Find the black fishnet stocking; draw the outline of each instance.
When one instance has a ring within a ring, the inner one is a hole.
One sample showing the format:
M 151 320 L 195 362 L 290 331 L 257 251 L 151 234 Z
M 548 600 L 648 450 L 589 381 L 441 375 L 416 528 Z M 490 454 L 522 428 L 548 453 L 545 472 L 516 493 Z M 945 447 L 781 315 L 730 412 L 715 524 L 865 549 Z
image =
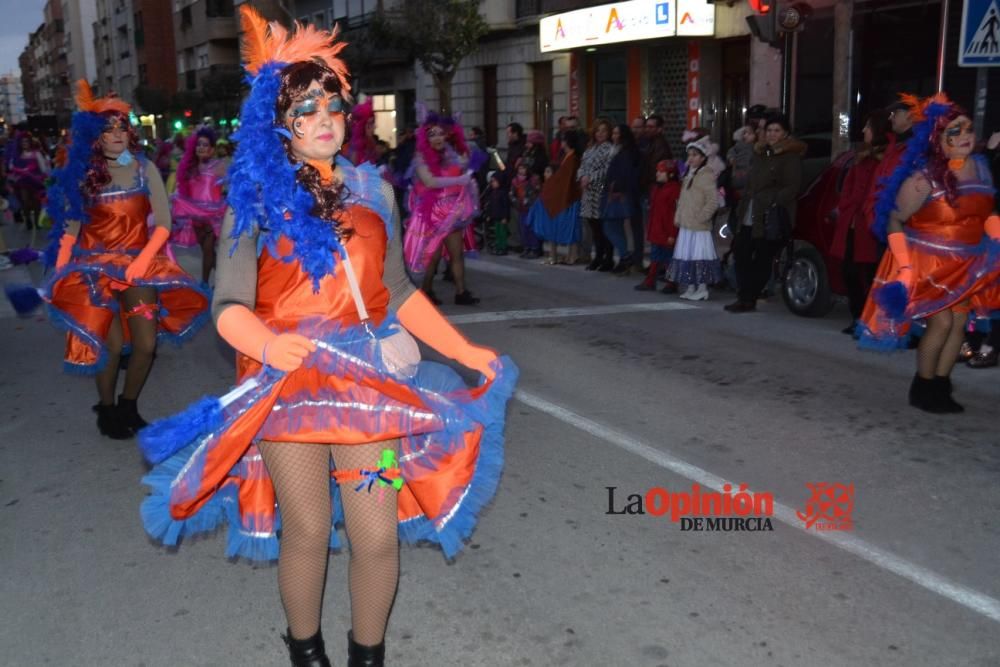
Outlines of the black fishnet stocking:
M 918 374 L 925 379 L 932 379 L 935 375 L 948 376 L 954 366 L 959 350 L 964 339 L 964 327 L 968 313 L 945 310 L 928 317 L 926 330 L 920 341 L 917 352 L 917 360 Z
M 365 490 L 356 491 L 350 482 L 340 486 L 350 550 L 349 579 L 351 598 L 352 628 L 355 641 L 363 645 L 377 645 L 383 641 L 386 626 L 395 596 L 399 574 L 399 556 L 397 502 L 396 491 L 390 486 L 381 491 L 377 485 L 369 492 Z M 333 457 L 338 470 L 361 469 L 373 469 L 379 460 L 382 450 L 390 448 L 398 452 L 398 440 L 355 446 L 333 446 Z
M 131 400 L 137 399 L 147 378 L 153 362 L 156 344 L 157 318 L 154 310 L 152 320 L 138 314 L 125 319 L 131 336 L 131 351 L 122 394 L 124 398 Z M 133 287 L 123 291 L 120 298 L 122 313 L 127 313 L 140 304 L 157 304 L 156 289 L 149 287 Z
M 115 395 L 119 370 L 119 365 L 123 342 L 123 332 L 119 316 L 115 315 L 112 320 L 105 342 L 108 356 L 106 366 L 96 374 L 96 381 L 100 403 L 106 406 L 111 406 L 115 404 Z
M 259 448 L 274 485 L 282 522 L 278 571 L 278 585 L 291 636 L 297 639 L 306 639 L 314 636 L 319 629 L 323 594 L 325 583 L 331 525 L 330 471 L 330 448 L 324 445 L 289 443 L 261 442 Z
M 365 445 L 341 446 L 262 442 L 259 447 L 274 485 L 282 519 L 281 544 L 278 569 L 279 589 L 291 636 L 298 639 L 310 638 L 319 630 L 327 567 L 331 519 L 329 459 L 331 452 L 339 470 L 375 468 L 383 449 L 392 448 L 398 452 L 398 442 L 390 441 Z M 357 491 L 348 482 L 340 489 L 351 550 L 349 571 L 354 639 L 362 645 L 376 645 L 382 641 L 398 582 L 399 565 L 396 492 L 390 488 Z

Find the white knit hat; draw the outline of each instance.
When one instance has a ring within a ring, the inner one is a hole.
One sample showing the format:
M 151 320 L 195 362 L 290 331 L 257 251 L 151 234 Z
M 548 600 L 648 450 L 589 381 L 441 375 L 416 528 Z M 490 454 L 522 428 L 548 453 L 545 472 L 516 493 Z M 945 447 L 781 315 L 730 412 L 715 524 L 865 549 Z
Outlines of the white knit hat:
M 707 157 L 710 157 L 717 154 L 718 150 L 718 146 L 711 141 L 710 137 L 706 135 L 695 141 L 691 142 L 686 145 L 687 150 L 693 149 L 697 150 Z

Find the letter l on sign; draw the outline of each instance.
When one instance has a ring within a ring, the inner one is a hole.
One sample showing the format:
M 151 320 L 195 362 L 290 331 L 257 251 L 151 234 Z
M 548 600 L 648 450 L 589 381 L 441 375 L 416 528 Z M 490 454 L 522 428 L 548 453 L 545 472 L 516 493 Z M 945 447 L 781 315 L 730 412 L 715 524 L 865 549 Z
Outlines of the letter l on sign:
M 665 24 L 669 24 L 669 3 L 664 2 L 656 4 L 656 12 L 655 16 L 657 25 Z

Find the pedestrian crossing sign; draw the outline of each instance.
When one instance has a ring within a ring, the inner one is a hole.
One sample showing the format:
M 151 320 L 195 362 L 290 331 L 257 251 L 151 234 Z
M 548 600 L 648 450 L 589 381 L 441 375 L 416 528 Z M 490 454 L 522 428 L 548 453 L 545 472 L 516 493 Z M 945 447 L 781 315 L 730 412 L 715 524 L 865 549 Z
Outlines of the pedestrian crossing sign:
M 959 44 L 958 65 L 964 67 L 991 67 L 1000 66 L 1000 5 L 997 0 L 965 0 L 963 9 L 961 38 Z

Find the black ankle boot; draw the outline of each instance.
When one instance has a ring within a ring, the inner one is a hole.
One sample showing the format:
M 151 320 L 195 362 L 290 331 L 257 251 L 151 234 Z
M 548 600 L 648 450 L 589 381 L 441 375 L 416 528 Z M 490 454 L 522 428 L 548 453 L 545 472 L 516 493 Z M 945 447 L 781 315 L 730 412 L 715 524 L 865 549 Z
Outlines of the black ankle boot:
M 288 648 L 292 667 L 332 667 L 326 653 L 320 630 L 312 637 L 302 640 L 293 639 L 289 629 L 286 635 L 282 635 L 283 640 Z
M 137 400 L 126 399 L 119 394 L 118 401 L 118 408 L 121 419 L 126 426 L 137 432 L 149 424 L 139 415 L 137 409 Z
M 384 667 L 384 662 L 385 644 L 384 640 L 376 646 L 367 646 L 356 643 L 353 638 L 353 633 L 349 631 L 348 636 L 349 642 L 348 667 Z
M 957 413 L 964 412 L 964 407 L 952 398 L 952 386 L 950 376 L 934 376 L 936 377 L 932 380 L 935 384 L 938 401 L 944 412 L 951 413 Z
M 938 388 L 938 383 L 933 379 L 924 379 L 916 373 L 909 389 L 909 405 L 930 413 L 941 414 L 950 411 L 945 404 L 942 391 Z
M 112 439 L 121 440 L 132 438 L 135 435 L 133 430 L 122 417 L 121 413 L 117 407 L 113 405 L 105 405 L 99 404 L 93 407 L 97 415 L 97 425 L 101 434 Z

